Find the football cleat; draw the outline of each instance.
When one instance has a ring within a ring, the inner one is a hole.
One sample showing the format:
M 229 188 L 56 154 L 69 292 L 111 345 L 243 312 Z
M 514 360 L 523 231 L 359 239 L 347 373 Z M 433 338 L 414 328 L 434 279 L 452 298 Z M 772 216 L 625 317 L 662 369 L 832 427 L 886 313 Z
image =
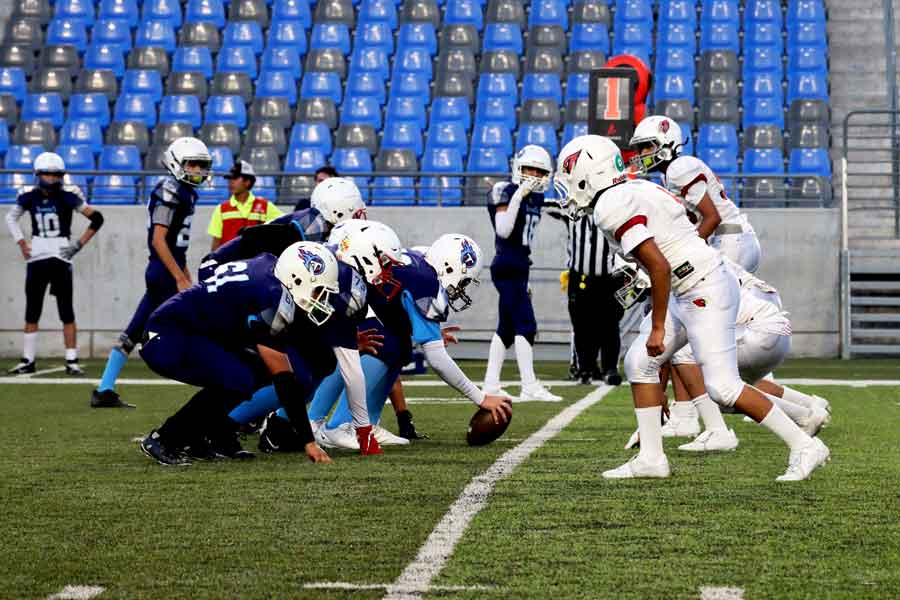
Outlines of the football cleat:
M 517 402 L 561 402 L 563 398 L 552 393 L 538 381 L 534 383 L 523 387 Z
M 180 454 L 169 449 L 164 445 L 158 433 L 154 430 L 141 442 L 140 447 L 142 452 L 150 458 L 165 466 L 186 466 L 191 464 L 189 460 Z
M 606 372 L 603 378 L 608 385 L 613 386 L 617 386 L 621 385 L 623 380 L 621 376 L 617 370 L 611 370 Z
M 809 408 L 810 414 L 806 419 L 802 419 L 798 424 L 803 431 L 812 437 L 817 436 L 819 432 L 829 424 L 832 416 L 823 408 L 816 406 Z
M 396 414 L 398 425 L 398 432 L 401 437 L 411 440 L 429 439 L 427 435 L 417 431 L 414 423 L 412 414 L 409 410 L 405 410 Z
M 248 460 L 256 457 L 253 452 L 245 450 L 241 445 L 238 432 L 236 429 L 232 431 L 227 431 L 223 430 L 216 433 L 214 438 L 209 439 L 210 448 L 214 453 L 226 458 L 237 460 Z
M 91 404 L 90 404 L 92 408 L 128 408 L 132 409 L 137 407 L 135 405 L 127 403 L 121 400 L 119 395 L 114 390 L 107 390 L 101 391 L 97 389 L 92 391 Z
M 826 411 L 830 414 L 832 412 L 830 402 L 826 399 L 820 396 L 816 395 L 811 395 L 811 397 L 814 401 L 814 405 Z
M 581 385 L 590 385 L 593 381 L 591 372 L 587 371 L 583 371 L 578 375 L 578 380 Z
M 80 365 L 78 359 L 72 360 L 66 360 L 65 370 L 66 374 L 72 376 L 83 376 L 85 373 Z
M 260 431 L 258 446 L 259 450 L 266 453 L 279 452 L 291 452 L 298 451 L 302 449 L 297 435 L 293 427 L 288 420 L 280 417 L 275 412 L 271 412 L 263 421 Z M 316 428 L 312 427 L 315 433 Z
M 356 434 L 358 443 L 360 447 L 360 454 L 364 456 L 379 455 L 385 454 L 381 448 L 380 448 L 378 440 L 375 438 L 372 425 L 356 428 Z
M 789 466 L 784 474 L 776 478 L 776 481 L 798 481 L 808 479 L 811 473 L 817 468 L 825 464 L 830 458 L 830 451 L 826 445 L 818 438 L 814 438 L 801 448 L 791 451 L 789 461 Z
M 502 388 L 498 386 L 485 386 L 482 390 L 483 394 L 487 395 L 491 395 L 502 396 L 512 401 L 516 400 L 516 397 L 512 395 Z
M 36 372 L 36 361 L 30 361 L 23 357 L 18 364 L 7 371 L 8 374 L 13 375 L 17 375 L 32 374 Z
M 349 450 L 359 450 L 359 444 L 352 423 L 348 422 L 341 425 L 333 429 L 328 429 L 326 426 L 320 429 L 330 448 Z
M 624 447 L 624 449 L 631 449 L 640 446 L 639 430 L 635 430 Z
M 620 467 L 606 471 L 602 473 L 603 478 L 608 479 L 651 478 L 665 478 L 669 477 L 671 472 L 667 458 L 664 454 L 658 463 L 651 463 L 647 462 L 638 454 Z
M 698 452 L 723 451 L 733 451 L 738 447 L 739 442 L 733 430 L 727 429 L 725 430 L 706 430 L 698 436 L 691 442 L 678 446 L 678 449 L 683 451 Z
M 662 433 L 663 437 L 695 437 L 700 433 L 701 429 L 697 411 L 691 402 L 674 402 L 670 407 L 670 419 L 662 426 Z
M 410 440 L 396 435 L 379 425 L 372 426 L 372 434 L 380 445 L 410 445 Z
M 181 451 L 188 459 L 202 461 L 208 461 L 220 459 L 224 457 L 215 452 L 207 439 L 203 438 L 194 440 Z

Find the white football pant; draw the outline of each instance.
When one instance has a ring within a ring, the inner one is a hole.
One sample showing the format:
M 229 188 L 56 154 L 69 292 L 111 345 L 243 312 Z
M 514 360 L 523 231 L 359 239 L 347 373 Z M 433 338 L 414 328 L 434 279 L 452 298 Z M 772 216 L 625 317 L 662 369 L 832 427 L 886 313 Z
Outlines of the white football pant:
M 761 248 L 755 231 L 749 230 L 742 233 L 715 235 L 710 238 L 710 245 L 720 251 L 724 255 L 750 273 L 755 273 L 759 266 L 761 255 Z

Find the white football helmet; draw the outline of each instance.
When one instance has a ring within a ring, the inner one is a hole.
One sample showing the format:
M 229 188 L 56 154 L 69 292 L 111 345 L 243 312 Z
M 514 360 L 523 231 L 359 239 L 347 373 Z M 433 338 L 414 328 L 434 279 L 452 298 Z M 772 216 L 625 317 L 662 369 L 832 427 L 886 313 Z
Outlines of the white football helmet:
M 626 181 L 628 176 L 621 153 L 615 143 L 608 138 L 596 135 L 578 136 L 565 145 L 559 153 L 554 183 L 560 205 L 569 208 L 570 216 L 575 217 L 589 212 L 597 196 L 608 188 Z
M 173 141 L 163 154 L 163 164 L 173 177 L 179 181 L 196 187 L 201 185 L 209 179 L 212 163 L 212 158 L 206 145 L 201 140 L 191 137 L 182 137 Z M 189 162 L 192 168 L 199 167 L 200 173 L 188 172 Z
M 623 286 L 616 291 L 615 298 L 624 309 L 628 309 L 633 305 L 644 300 L 651 285 L 649 277 L 640 269 L 636 263 L 625 260 L 621 255 L 615 254 L 613 261 L 613 269 L 610 275 L 614 278 L 622 278 Z
M 665 116 L 650 116 L 643 119 L 636 127 L 629 144 L 638 154 L 630 162 L 645 173 L 658 169 L 661 164 L 674 160 L 679 154 L 686 140 L 682 136 L 681 128 L 675 121 Z M 641 155 L 642 150 L 649 147 L 652 151 Z
M 550 188 L 550 176 L 553 170 L 551 157 L 545 149 L 536 145 L 526 145 L 513 156 L 511 168 L 511 182 L 517 185 L 522 185 L 525 181 L 534 180 L 535 184 L 531 189 L 536 192 L 543 192 Z M 539 169 L 546 172 L 546 176 L 538 177 L 531 175 L 526 175 L 522 173 L 522 167 L 531 167 Z
M 311 207 L 317 209 L 330 224 L 336 225 L 349 219 L 366 219 L 366 209 L 359 190 L 355 183 L 351 179 L 342 177 L 330 177 L 317 185 L 313 190 L 310 200 Z
M 445 234 L 438 238 L 429 248 L 425 254 L 425 259 L 436 271 L 441 284 L 447 293 L 451 308 L 455 311 L 461 311 L 466 309 L 473 303 L 470 297 L 466 292 L 466 288 L 470 285 L 479 285 L 479 275 L 484 263 L 483 254 L 480 248 L 474 240 L 462 234 Z
M 54 175 L 65 175 L 66 167 L 63 158 L 54 152 L 43 152 L 36 157 L 33 163 L 33 168 L 35 175 L 47 174 Z
M 371 285 L 376 288 L 390 300 L 401 290 L 401 283 L 392 277 L 393 265 L 402 263 L 402 244 L 394 231 L 389 227 L 381 222 L 356 219 L 350 219 L 339 224 L 333 229 L 328 239 L 329 244 L 333 244 L 338 259 L 356 269 L 366 280 Z
M 331 294 L 339 293 L 338 275 L 339 271 L 337 259 L 325 246 L 312 242 L 296 242 L 285 249 L 279 257 L 274 268 L 274 274 L 291 295 L 297 307 L 305 312 L 310 320 L 317 325 L 323 325 L 335 311 L 329 300 Z

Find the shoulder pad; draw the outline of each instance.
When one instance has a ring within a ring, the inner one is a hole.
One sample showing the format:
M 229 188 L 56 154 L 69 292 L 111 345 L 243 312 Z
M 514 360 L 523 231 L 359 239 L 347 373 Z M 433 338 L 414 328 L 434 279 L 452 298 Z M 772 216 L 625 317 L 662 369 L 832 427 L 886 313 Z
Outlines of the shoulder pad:
M 22 197 L 28 195 L 36 189 L 36 185 L 27 185 L 20 188 L 18 193 L 17 200 Z
M 159 182 L 155 190 L 154 191 L 159 201 L 163 202 L 165 204 L 176 205 L 180 203 L 181 186 L 179 182 L 172 177 L 167 177 Z
M 500 204 L 505 204 L 509 202 L 518 187 L 517 185 L 509 182 L 496 182 L 494 185 L 490 193 L 490 197 L 491 203 L 495 205 Z
M 670 188 L 674 187 L 681 188 L 695 178 L 702 171 L 705 164 L 699 159 L 693 156 L 685 155 L 677 158 L 671 162 L 666 172 L 666 178 Z
M 72 194 L 76 196 L 81 203 L 86 203 L 86 199 L 82 190 L 79 186 L 71 184 L 63 184 L 63 191 Z

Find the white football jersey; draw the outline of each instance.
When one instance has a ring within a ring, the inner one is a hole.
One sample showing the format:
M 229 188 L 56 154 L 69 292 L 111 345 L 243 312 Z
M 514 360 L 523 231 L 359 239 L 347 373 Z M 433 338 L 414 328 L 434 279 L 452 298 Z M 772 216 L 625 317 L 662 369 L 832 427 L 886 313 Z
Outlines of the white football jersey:
M 665 186 L 682 200 L 692 211 L 696 212 L 697 206 L 703 198 L 704 192 L 708 194 L 720 215 L 722 224 L 742 224 L 746 222 L 736 205 L 729 199 L 722 183 L 705 162 L 693 156 L 683 155 L 673 160 L 662 177 Z
M 670 265 L 672 273 L 672 291 L 676 296 L 685 293 L 722 263 L 722 255 L 716 250 L 707 245 L 697 234 L 696 228 L 688 219 L 681 201 L 663 188 L 648 180 L 634 179 L 608 189 L 598 198 L 594 210 L 594 220 L 609 242 L 621 249 L 622 254 L 628 254 L 643 241 L 652 238 Z

